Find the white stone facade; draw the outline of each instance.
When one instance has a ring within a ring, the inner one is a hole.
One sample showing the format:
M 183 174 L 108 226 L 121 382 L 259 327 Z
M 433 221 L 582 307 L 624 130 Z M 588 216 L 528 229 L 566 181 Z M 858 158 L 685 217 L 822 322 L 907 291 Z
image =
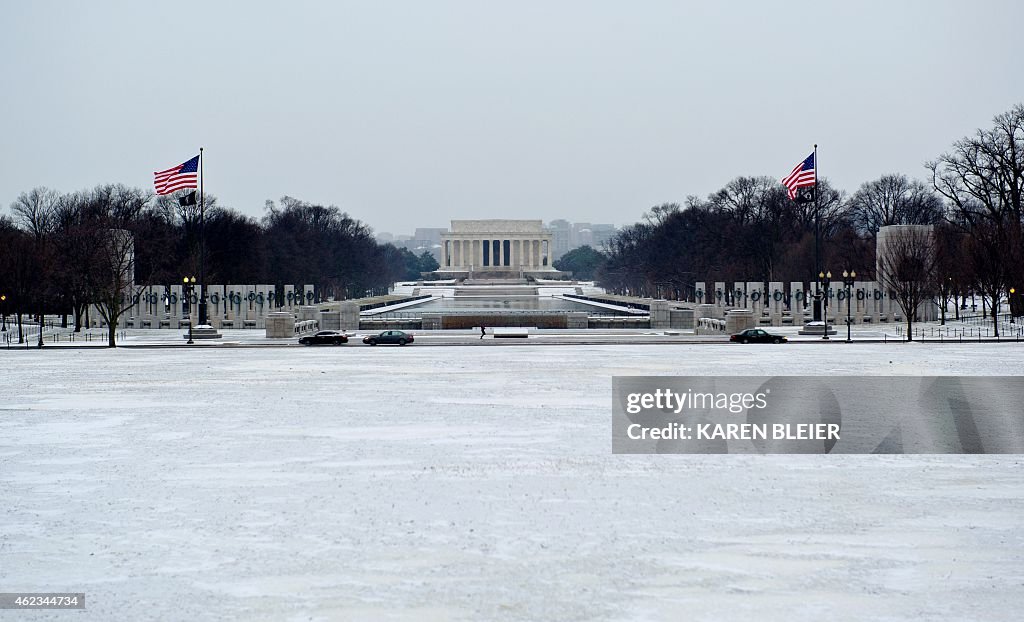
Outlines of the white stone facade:
M 552 234 L 545 230 L 541 220 L 452 220 L 450 231 L 441 234 L 441 258 L 439 272 L 451 271 L 456 272 L 491 271 L 504 272 L 531 272 L 551 270 Z

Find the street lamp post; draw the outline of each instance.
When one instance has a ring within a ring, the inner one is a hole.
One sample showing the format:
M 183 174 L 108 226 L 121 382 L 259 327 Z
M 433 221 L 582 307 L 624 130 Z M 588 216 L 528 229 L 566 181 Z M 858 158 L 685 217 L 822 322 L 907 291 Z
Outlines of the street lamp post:
M 827 310 L 828 290 L 832 276 L 830 271 L 826 272 L 819 272 L 819 281 L 821 284 L 822 290 L 820 293 L 820 301 L 819 305 L 821 309 L 822 318 L 824 325 L 823 335 L 822 339 L 829 340 L 828 331 L 828 321 Z
M 846 321 L 848 329 L 847 344 L 852 342 L 851 334 L 852 314 L 851 306 L 852 304 L 851 289 L 855 282 L 857 272 L 844 270 L 843 275 L 843 279 L 846 290 L 847 313 L 847 317 Z
M 189 331 L 187 344 L 191 345 L 194 344 L 193 337 L 193 327 L 195 314 L 193 309 L 192 296 L 195 287 L 196 279 L 194 276 L 190 277 L 183 277 L 184 292 L 185 298 L 189 303 Z
M 4 307 L 4 304 L 6 300 L 6 295 L 0 295 L 0 316 L 2 316 L 2 329 L 0 332 L 7 332 L 6 321 L 6 311 Z
M 1009 303 L 1010 317 L 1010 324 L 1015 324 L 1015 310 L 1014 299 L 1016 292 L 1015 287 L 1010 287 L 1009 292 L 1010 295 L 1008 303 Z

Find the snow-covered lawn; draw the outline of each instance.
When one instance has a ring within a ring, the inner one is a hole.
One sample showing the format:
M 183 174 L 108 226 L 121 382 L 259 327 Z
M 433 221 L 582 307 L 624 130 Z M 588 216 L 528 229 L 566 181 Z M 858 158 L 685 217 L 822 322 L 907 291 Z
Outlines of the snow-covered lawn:
M 0 353 L 0 591 L 85 591 L 86 613 L 36 612 L 31 619 L 162 620 L 668 619 L 673 620 L 1018 619 L 1024 598 L 1024 469 L 1018 456 L 869 456 L 611 455 L 611 379 L 613 375 L 781 374 L 1024 375 L 1024 344 L 836 344 L 753 347 L 678 344 L 528 347 L 50 349 Z M 23 613 L 6 611 L 0 619 L 26 619 Z

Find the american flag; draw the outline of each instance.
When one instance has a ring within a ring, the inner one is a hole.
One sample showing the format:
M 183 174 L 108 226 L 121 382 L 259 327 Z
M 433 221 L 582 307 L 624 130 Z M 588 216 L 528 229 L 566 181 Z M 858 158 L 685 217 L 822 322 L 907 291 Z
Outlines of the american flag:
M 166 170 L 154 173 L 154 183 L 156 192 L 159 196 L 169 194 L 181 189 L 192 188 L 197 188 L 199 155 L 181 164 Z
M 788 195 L 791 200 L 796 200 L 797 188 L 812 186 L 816 185 L 815 158 L 813 151 L 807 158 L 797 165 L 787 177 L 782 180 L 782 184 L 788 189 Z

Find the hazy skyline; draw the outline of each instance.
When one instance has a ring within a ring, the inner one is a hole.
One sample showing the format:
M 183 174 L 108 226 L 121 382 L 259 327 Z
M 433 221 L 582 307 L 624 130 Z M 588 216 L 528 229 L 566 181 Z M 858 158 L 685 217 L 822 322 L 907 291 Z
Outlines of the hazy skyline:
M 417 227 L 447 227 L 451 219 L 519 218 L 629 224 L 654 205 L 716 191 L 738 174 L 782 177 L 818 143 L 820 173 L 846 192 L 891 171 L 927 179 L 923 164 L 1020 101 L 1022 5 L 1011 2 L 920 2 L 541 3 L 409 2 L 371 3 L 6 3 L 7 27 L 0 38 L 6 113 L 0 122 L 5 145 L 0 170 L 2 214 L 19 193 L 40 185 L 67 192 L 112 182 L 152 189 L 152 172 L 183 162 L 205 146 L 206 189 L 222 204 L 256 217 L 283 195 L 337 206 L 381 232 L 410 233 Z

